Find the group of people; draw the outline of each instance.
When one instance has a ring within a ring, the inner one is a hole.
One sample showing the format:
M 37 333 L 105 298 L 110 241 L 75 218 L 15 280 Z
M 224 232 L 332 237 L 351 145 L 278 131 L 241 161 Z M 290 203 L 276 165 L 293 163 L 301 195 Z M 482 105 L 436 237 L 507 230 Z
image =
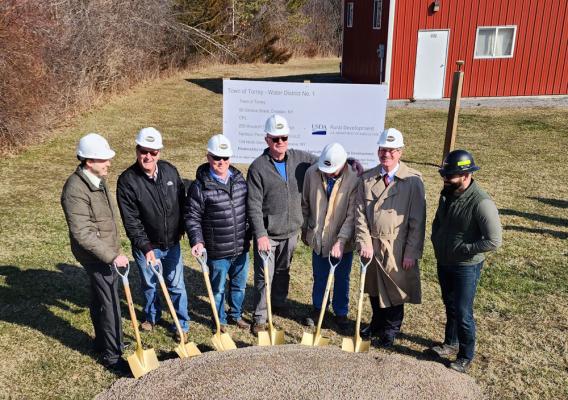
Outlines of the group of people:
M 223 333 L 229 323 L 256 333 L 266 329 L 267 310 L 265 292 L 264 260 L 258 252 L 267 252 L 273 312 L 286 315 L 291 262 L 299 237 L 312 251 L 312 269 L 313 273 L 312 310 L 303 322 L 313 327 L 316 316 L 329 304 L 322 304 L 331 260 L 336 264 L 332 306 L 336 324 L 342 329 L 348 328 L 349 280 L 354 250 L 358 250 L 361 258 L 372 259 L 366 274 L 365 292 L 369 294 L 373 313 L 370 324 L 360 332 L 364 338 L 376 337 L 380 346 L 391 347 L 404 319 L 404 303 L 421 303 L 419 263 L 424 245 L 426 212 L 425 191 L 421 174 L 401 161 L 404 144 L 402 133 L 392 128 L 383 131 L 378 140 L 378 166 L 365 172 L 357 160 L 350 159 L 340 143 L 327 144 L 318 157 L 310 153 L 288 147 L 289 127 L 285 117 L 271 114 L 264 125 L 266 149 L 250 166 L 246 177 L 231 164 L 232 145 L 225 135 L 215 135 L 207 143 L 207 162 L 198 167 L 195 179 L 187 190 L 176 168 L 160 158 L 163 146 L 161 133 L 152 127 L 141 129 L 136 138 L 136 161 L 118 177 L 116 194 L 119 210 L 140 276 L 145 303 L 141 330 L 150 331 L 161 322 L 161 303 L 156 289 L 157 278 L 148 265 L 161 262 L 166 284 L 183 331 L 189 331 L 188 304 L 180 242 L 183 235 L 187 234 L 192 254 L 198 258 L 206 249 L 211 283 Z M 472 173 L 478 169 L 470 153 L 458 149 L 448 154 L 440 171 L 444 184 L 432 230 L 432 240 L 438 264 L 438 273 L 447 319 L 444 343 L 431 349 L 442 357 L 456 355 L 451 368 L 465 373 L 474 357 L 475 335 L 473 302 L 485 254 L 501 245 L 501 229 L 495 204 L 473 179 Z M 121 357 L 123 348 L 116 268 L 127 267 L 128 259 L 121 251 L 113 204 L 106 182 L 111 160 L 115 154 L 102 136 L 92 133 L 81 138 L 76 151 L 80 164 L 64 185 L 61 201 L 68 225 L 72 252 L 90 277 L 92 293 L 90 312 L 95 331 L 94 349 L 100 353 L 103 365 L 114 371 L 127 372 L 128 366 Z M 254 282 L 252 324 L 242 318 L 251 240 L 253 244 Z

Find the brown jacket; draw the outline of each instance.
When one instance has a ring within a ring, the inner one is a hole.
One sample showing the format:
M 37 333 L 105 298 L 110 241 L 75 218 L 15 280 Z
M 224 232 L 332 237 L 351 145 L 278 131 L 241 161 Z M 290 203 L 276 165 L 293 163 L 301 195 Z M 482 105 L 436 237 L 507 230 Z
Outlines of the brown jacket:
M 302 209 L 304 220 L 303 229 L 306 233 L 306 241 L 315 252 L 323 257 L 328 257 L 332 247 L 339 239 L 344 245 L 344 252 L 350 252 L 354 250 L 355 213 L 356 205 L 356 194 L 359 180 L 355 172 L 348 166 L 344 167 L 344 172 L 337 180 L 328 199 L 326 194 L 327 186 L 327 180 L 316 164 L 312 166 L 307 170 L 304 182 L 302 200 Z
M 105 181 L 102 180 L 105 190 L 94 186 L 79 166 L 76 171 L 68 178 L 64 186 L 61 197 L 61 203 L 69 229 L 69 234 L 72 252 L 81 265 L 100 263 L 110 264 L 119 255 L 120 249 L 119 235 L 115 220 L 115 209 Z
M 418 265 L 406 271 L 402 269 L 402 258 L 420 259 L 422 255 L 425 233 L 426 206 L 424 186 L 420 173 L 401 162 L 393 180 L 386 189 L 380 174 L 380 165 L 364 173 L 358 188 L 358 202 L 356 216 L 356 242 L 359 247 L 364 244 L 373 246 L 374 259 L 367 271 L 365 286 L 365 292 L 372 296 L 378 296 L 382 307 L 388 307 L 406 303 L 421 303 L 420 273 Z

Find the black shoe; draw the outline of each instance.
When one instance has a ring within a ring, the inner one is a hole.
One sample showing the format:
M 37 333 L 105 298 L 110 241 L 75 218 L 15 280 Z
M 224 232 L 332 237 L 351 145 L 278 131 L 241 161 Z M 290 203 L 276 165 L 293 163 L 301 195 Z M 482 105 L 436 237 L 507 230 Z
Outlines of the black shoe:
M 309 315 L 305 317 L 303 322 L 305 326 L 313 328 L 318 320 L 319 320 L 319 316 L 321 311 L 320 309 L 314 308 L 310 313 Z
M 380 333 L 378 329 L 374 328 L 372 323 L 366 327 L 361 329 L 360 331 L 360 335 L 362 339 L 366 340 L 370 340 L 371 338 L 379 336 Z
M 449 368 L 461 373 L 467 373 L 471 363 L 471 360 L 463 358 L 457 358 L 454 362 L 450 363 L 450 364 Z
M 430 351 L 440 357 L 446 357 L 450 356 L 457 355 L 459 349 L 459 345 L 451 345 L 444 343 L 441 345 L 435 346 L 429 349 Z
M 129 366 L 127 362 L 122 358 L 119 358 L 116 362 L 107 364 L 103 364 L 107 370 L 108 370 L 118 376 L 123 376 L 123 377 L 131 375 L 131 371 Z
M 384 336 L 378 339 L 378 345 L 383 348 L 392 348 L 394 344 L 394 337 L 388 336 Z
M 345 331 L 349 328 L 350 324 L 350 322 L 347 316 L 335 316 L 335 323 L 341 331 Z

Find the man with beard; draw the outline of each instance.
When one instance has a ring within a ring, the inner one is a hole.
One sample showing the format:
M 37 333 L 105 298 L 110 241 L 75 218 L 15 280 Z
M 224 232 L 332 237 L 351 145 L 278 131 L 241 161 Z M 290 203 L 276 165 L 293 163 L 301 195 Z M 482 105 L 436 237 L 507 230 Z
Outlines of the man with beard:
M 450 368 L 465 373 L 473 360 L 475 347 L 476 329 L 473 313 L 473 302 L 485 257 L 484 253 L 498 248 L 502 241 L 502 232 L 497 208 L 488 194 L 481 189 L 473 179 L 473 172 L 480 169 L 474 162 L 472 155 L 464 150 L 454 150 L 447 155 L 439 172 L 445 182 L 440 197 L 439 204 L 433 224 L 431 237 L 437 261 L 437 271 L 447 318 L 444 343 L 430 349 L 441 357 L 457 354 L 456 360 L 450 364 Z

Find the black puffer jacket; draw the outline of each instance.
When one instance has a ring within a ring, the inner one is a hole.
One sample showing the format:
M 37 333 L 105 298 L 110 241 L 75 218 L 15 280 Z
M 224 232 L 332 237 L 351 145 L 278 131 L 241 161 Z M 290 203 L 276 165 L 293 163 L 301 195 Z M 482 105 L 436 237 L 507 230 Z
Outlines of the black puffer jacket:
M 184 209 L 185 226 L 191 247 L 199 243 L 204 243 L 209 258 L 214 259 L 226 258 L 240 255 L 244 251 L 248 251 L 250 238 L 248 232 L 247 214 L 246 210 L 247 188 L 246 182 L 241 172 L 232 166 L 229 167 L 232 175 L 227 185 L 223 185 L 211 177 L 209 164 L 205 163 L 198 168 L 195 181 L 191 185 Z
M 133 246 L 145 252 L 158 248 L 165 250 L 178 243 L 184 233 L 183 224 L 183 207 L 185 200 L 185 191 L 183 182 L 176 168 L 171 164 L 165 161 L 159 160 L 157 181 L 150 179 L 136 162 L 123 172 L 118 179 L 117 188 L 117 199 L 121 215 L 126 232 Z

